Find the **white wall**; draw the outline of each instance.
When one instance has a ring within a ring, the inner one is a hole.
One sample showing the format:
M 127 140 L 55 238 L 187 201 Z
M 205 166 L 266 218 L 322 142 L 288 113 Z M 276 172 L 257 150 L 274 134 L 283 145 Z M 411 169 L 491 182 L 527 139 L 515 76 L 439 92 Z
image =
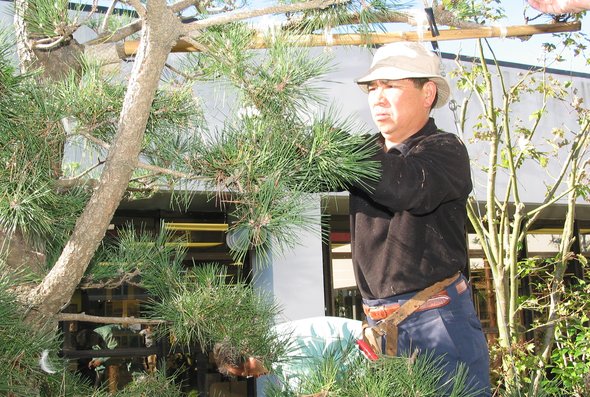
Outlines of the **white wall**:
M 319 224 L 311 231 L 304 231 L 300 233 L 299 245 L 286 252 L 270 254 L 272 266 L 265 266 L 254 258 L 254 285 L 266 291 L 271 292 L 282 309 L 282 314 L 277 322 L 297 320 L 310 317 L 321 316 L 325 315 L 324 296 L 324 286 L 322 248 Z M 316 205 L 310 210 L 314 216 L 320 216 L 319 197 L 314 194 L 309 200 Z

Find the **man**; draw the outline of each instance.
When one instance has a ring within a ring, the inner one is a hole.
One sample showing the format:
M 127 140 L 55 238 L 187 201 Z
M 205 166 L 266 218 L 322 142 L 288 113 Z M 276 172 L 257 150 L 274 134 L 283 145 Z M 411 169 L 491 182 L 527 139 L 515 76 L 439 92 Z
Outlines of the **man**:
M 590 0 L 528 0 L 529 4 L 536 9 L 540 11 L 546 13 L 553 14 L 578 13 L 590 9 Z
M 145 347 L 149 348 L 154 345 L 154 337 L 151 325 L 148 324 L 147 326 L 139 331 L 139 333 L 144 339 L 144 343 Z M 148 356 L 144 360 L 144 368 L 147 372 L 152 373 L 155 371 L 157 362 L 157 354 L 153 354 Z
M 88 368 L 93 369 L 96 371 L 94 387 L 99 387 L 104 380 L 107 367 L 109 367 L 109 377 L 113 376 L 113 379 L 109 379 L 109 390 L 116 390 L 116 384 L 118 376 L 118 362 L 112 363 L 109 357 L 94 357 L 88 364 Z M 118 346 L 118 342 L 114 335 L 114 332 L 122 330 L 122 326 L 118 324 L 108 324 L 95 328 L 93 332 L 100 336 L 101 343 L 91 347 L 95 350 L 108 349 L 114 349 Z
M 488 347 L 474 308 L 468 283 L 459 272 L 467 265 L 466 229 L 466 201 L 472 188 L 468 153 L 462 142 L 454 135 L 439 131 L 430 115 L 431 108 L 444 106 L 450 94 L 450 87 L 440 73 L 440 59 L 418 43 L 401 42 L 383 46 L 376 51 L 370 70 L 356 82 L 362 90 L 368 93 L 368 101 L 373 119 L 380 132 L 370 139 L 380 147 L 374 157 L 381 165 L 381 178 L 375 182 L 367 181 L 350 189 L 351 236 L 353 266 L 370 328 L 365 332 L 368 342 L 384 353 L 394 355 L 430 352 L 442 358 L 448 378 L 460 363 L 469 369 L 469 380 L 475 388 L 484 390 L 478 395 L 490 395 Z M 453 379 L 446 379 L 451 388 Z
M 118 381 L 127 379 L 142 370 L 141 365 L 133 359 L 118 357 L 102 356 L 104 357 L 93 357 L 88 364 L 88 369 L 94 369 L 95 373 L 95 387 L 100 387 L 104 381 L 107 381 L 109 392 L 113 393 L 117 391 L 119 387 L 124 385 Z M 93 333 L 99 337 L 97 343 L 92 346 L 92 350 L 114 350 L 120 347 L 121 341 L 125 342 L 123 347 L 130 346 L 132 340 L 136 340 L 139 336 L 138 332 L 142 327 L 138 324 L 105 324 L 94 329 Z

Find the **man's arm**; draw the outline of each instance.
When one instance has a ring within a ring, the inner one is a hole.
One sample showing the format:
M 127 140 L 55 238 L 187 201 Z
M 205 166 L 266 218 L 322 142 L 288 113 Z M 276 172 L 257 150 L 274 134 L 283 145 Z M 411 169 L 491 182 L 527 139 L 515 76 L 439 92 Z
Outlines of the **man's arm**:
M 367 188 L 357 185 L 356 188 L 364 192 L 370 199 L 392 211 L 408 211 L 416 215 L 429 213 L 442 203 L 467 197 L 472 188 L 469 158 L 467 150 L 463 144 L 455 135 L 447 133 L 440 133 L 424 139 L 409 151 L 405 156 L 399 153 L 386 153 L 380 150 L 373 158 L 381 162 L 382 176 L 379 182 Z
M 536 9 L 542 12 L 552 14 L 578 13 L 579 12 L 590 9 L 590 0 L 528 0 L 529 4 Z

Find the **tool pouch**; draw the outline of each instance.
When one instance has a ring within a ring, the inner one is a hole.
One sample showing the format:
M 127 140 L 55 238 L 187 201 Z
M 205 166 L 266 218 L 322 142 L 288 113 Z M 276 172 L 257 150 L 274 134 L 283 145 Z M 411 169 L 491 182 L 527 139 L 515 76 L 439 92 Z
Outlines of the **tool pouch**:
M 398 326 L 396 322 L 392 319 L 390 320 L 385 320 L 385 325 L 386 333 L 384 337 L 386 338 L 385 345 L 385 354 L 389 356 L 397 356 L 398 334 Z
M 383 350 L 383 338 L 385 338 L 385 354 L 391 356 L 395 356 L 397 352 L 398 327 L 393 320 L 386 320 L 378 327 L 371 327 L 365 322 L 363 322 L 363 342 L 371 348 L 373 352 L 381 353 Z M 380 333 L 382 329 L 385 333 Z
M 396 311 L 373 327 L 370 327 L 367 322 L 363 322 L 363 337 L 371 346 L 375 352 L 382 352 L 382 338 L 385 337 L 385 354 L 391 356 L 397 356 L 398 336 L 398 325 L 419 308 L 429 299 L 433 296 L 439 293 L 459 278 L 460 274 L 456 274 L 446 279 L 442 280 L 419 292 L 413 297 L 406 302 Z

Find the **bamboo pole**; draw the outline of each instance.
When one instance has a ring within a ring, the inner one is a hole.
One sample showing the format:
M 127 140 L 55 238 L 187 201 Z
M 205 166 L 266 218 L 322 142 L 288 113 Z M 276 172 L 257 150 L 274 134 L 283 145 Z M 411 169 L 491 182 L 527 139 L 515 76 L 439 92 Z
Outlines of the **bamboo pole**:
M 433 37 L 430 32 L 420 35 L 415 31 L 402 31 L 383 33 L 374 33 L 369 35 L 353 34 L 335 34 L 327 37 L 323 34 L 304 35 L 296 36 L 293 41 L 294 45 L 312 47 L 335 46 L 374 45 L 385 44 L 398 41 L 443 41 L 501 37 L 525 37 L 540 34 L 570 32 L 581 30 L 581 21 L 547 24 L 505 26 L 484 26 L 480 28 L 460 29 L 447 29 L 439 31 L 440 35 Z M 185 41 L 179 40 L 171 52 L 199 52 L 193 45 Z M 130 56 L 135 54 L 139 45 L 139 40 L 123 42 L 123 49 L 125 56 Z M 257 35 L 249 48 L 258 49 L 267 48 L 267 39 L 261 35 Z

